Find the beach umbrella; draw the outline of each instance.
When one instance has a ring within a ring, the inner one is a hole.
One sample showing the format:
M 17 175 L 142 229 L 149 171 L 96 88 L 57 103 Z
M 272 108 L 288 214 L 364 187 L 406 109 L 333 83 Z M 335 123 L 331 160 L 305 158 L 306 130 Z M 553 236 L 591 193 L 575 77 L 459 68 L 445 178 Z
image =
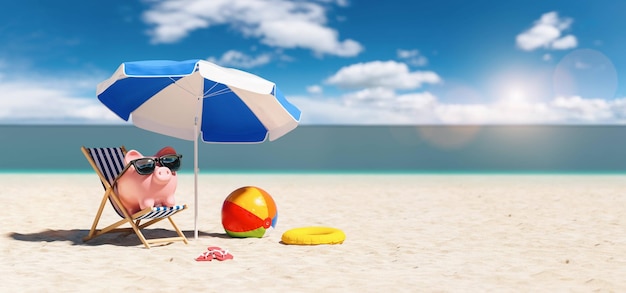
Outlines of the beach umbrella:
M 97 84 L 97 96 L 100 101 L 118 116 L 127 121 L 132 117 L 133 124 L 142 129 L 194 142 L 194 237 L 198 238 L 198 192 L 197 188 L 198 166 L 198 139 L 208 143 L 258 143 L 268 140 L 275 140 L 297 127 L 301 114 L 300 110 L 288 101 L 273 82 L 247 72 L 231 68 L 227 68 L 202 60 L 171 61 L 167 60 L 148 60 L 122 63 L 111 77 Z

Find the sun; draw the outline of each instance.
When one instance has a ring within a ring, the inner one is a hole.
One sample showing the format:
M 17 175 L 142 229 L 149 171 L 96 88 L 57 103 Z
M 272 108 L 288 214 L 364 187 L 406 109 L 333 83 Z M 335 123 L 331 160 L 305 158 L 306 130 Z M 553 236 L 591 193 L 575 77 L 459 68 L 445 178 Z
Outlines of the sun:
M 507 100 L 514 102 L 522 102 L 527 99 L 527 96 L 525 92 L 521 87 L 513 86 L 508 91 L 507 97 L 506 95 Z
M 541 102 L 545 94 L 533 81 L 527 78 L 512 78 L 503 82 L 498 87 L 496 94 L 496 100 L 506 104 L 516 104 L 514 105 L 531 104 Z
M 497 100 L 502 103 L 508 104 L 512 104 L 516 105 L 529 103 L 532 99 L 531 95 L 532 90 L 525 82 L 518 79 L 509 81 L 500 85 L 498 92 L 498 96 Z
M 494 72 L 489 80 L 490 94 L 493 100 L 500 103 L 521 105 L 522 104 L 531 104 L 540 103 L 550 99 L 551 91 L 551 79 L 552 73 L 550 70 L 543 68 L 533 70 L 521 67 L 511 67 L 500 71 Z

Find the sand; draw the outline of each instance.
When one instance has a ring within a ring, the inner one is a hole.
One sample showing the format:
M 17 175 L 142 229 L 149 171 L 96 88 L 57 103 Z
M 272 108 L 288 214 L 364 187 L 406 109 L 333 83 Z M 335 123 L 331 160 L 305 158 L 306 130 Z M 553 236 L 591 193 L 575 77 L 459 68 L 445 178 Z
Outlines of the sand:
M 502 292 L 560 291 L 581 292 L 625 292 L 626 285 L 626 179 L 618 175 L 511 175 L 255 174 L 200 174 L 200 239 L 193 240 L 193 208 L 173 217 L 190 239 L 190 244 L 177 243 L 145 249 L 136 236 L 115 234 L 83 243 L 81 239 L 87 234 L 102 195 L 102 189 L 94 173 L 80 174 L 0 174 L 0 196 L 4 210 L 0 215 L 0 275 L 3 291 L 37 292 L 112 291 L 280 292 L 290 290 L 297 292 L 443 292 L 491 291 Z M 276 229 L 267 237 L 236 239 L 226 236 L 221 224 L 222 202 L 231 191 L 246 185 L 258 186 L 271 193 L 278 206 L 279 216 Z M 343 230 L 348 238 L 340 245 L 298 246 L 281 244 L 282 232 L 292 228 L 312 225 L 332 226 Z M 224 261 L 198 262 L 194 259 L 210 245 L 229 249 L 235 259 Z M 180 173 L 177 202 L 193 205 L 193 175 Z M 170 235 L 164 222 L 145 232 L 147 236 Z M 117 220 L 117 216 L 108 205 L 102 219 L 107 224 Z

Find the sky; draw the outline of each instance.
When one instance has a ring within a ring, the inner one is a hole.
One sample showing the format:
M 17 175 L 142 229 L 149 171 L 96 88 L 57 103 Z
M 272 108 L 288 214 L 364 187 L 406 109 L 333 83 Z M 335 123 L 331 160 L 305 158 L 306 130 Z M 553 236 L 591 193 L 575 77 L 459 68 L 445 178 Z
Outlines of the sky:
M 378 1 L 335 0 L 120 0 L 98 1 L 71 0 L 49 1 L 4 1 L 0 16 L 0 124 L 126 124 L 96 99 L 96 85 L 111 76 L 122 62 L 156 59 L 177 60 L 201 59 L 250 72 L 275 82 L 288 99 L 302 111 L 301 125 L 529 124 L 626 124 L 626 1 L 608 0 L 501 1 L 497 0 L 451 1 L 431 1 L 396 0 Z

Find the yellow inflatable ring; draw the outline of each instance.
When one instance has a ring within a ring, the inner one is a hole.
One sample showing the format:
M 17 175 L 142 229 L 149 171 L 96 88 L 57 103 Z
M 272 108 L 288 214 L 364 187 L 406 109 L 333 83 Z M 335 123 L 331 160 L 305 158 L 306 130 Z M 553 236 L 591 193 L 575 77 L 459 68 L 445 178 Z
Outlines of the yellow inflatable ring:
M 305 245 L 334 244 L 342 244 L 346 237 L 344 232 L 338 229 L 330 227 L 313 226 L 311 227 L 304 227 L 291 229 L 283 233 L 282 238 L 282 242 L 286 244 Z

